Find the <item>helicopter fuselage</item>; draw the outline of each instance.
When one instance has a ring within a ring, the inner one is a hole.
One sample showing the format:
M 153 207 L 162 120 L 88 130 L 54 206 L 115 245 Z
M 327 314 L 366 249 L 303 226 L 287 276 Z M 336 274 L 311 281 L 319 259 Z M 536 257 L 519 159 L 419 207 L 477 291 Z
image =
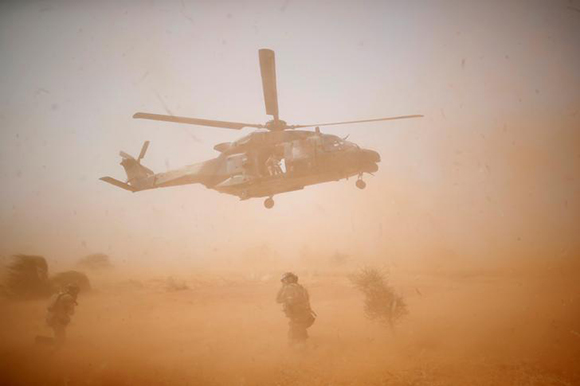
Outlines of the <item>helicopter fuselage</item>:
M 216 158 L 171 171 L 146 176 L 144 179 L 137 179 L 127 182 L 137 190 L 145 190 L 180 185 L 198 183 L 220 192 L 237 196 L 243 199 L 259 197 L 268 197 L 285 192 L 300 190 L 306 186 L 376 172 L 380 161 L 380 155 L 373 150 L 363 149 L 357 145 L 333 135 L 307 131 L 291 131 L 271 132 L 259 130 L 232 143 L 218 144 L 215 148 L 222 153 Z

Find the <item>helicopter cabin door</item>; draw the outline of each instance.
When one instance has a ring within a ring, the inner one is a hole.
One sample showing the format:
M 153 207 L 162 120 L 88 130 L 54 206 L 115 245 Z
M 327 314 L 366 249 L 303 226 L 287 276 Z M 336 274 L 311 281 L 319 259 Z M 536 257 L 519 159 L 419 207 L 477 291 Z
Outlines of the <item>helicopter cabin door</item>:
M 307 138 L 285 143 L 285 152 L 286 168 L 290 173 L 307 174 L 316 166 L 316 155 L 317 151 L 316 146 L 316 142 Z
M 286 173 L 290 173 L 294 170 L 292 170 L 293 160 L 293 142 L 285 142 L 284 145 L 284 161 L 285 171 Z
M 227 157 L 227 174 L 232 176 L 246 173 L 247 158 L 246 154 L 235 154 Z

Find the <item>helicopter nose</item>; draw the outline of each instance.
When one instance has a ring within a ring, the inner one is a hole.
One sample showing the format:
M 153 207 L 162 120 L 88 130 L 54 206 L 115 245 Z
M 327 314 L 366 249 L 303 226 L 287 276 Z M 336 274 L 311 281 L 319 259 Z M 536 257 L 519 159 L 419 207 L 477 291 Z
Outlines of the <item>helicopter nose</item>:
M 367 149 L 363 149 L 363 153 L 366 159 L 371 162 L 376 163 L 380 162 L 381 158 L 379 153 L 375 151 Z

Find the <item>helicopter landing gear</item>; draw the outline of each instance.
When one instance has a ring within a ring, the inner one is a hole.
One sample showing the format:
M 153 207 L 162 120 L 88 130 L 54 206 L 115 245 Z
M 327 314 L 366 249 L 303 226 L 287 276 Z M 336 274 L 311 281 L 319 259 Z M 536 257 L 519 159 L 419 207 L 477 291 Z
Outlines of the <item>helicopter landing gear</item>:
M 356 182 L 356 187 L 362 190 L 363 189 L 365 189 L 366 185 L 366 183 L 361 179 L 363 178 L 359 178 Z
M 264 204 L 265 208 L 270 209 L 273 207 L 275 202 L 274 201 L 272 197 L 268 197 L 264 202 Z

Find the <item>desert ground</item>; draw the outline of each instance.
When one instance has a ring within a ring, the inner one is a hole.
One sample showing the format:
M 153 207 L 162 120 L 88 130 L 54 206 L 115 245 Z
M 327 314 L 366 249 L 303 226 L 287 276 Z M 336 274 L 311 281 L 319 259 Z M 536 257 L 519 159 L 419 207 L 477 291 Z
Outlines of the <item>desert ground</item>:
M 580 385 L 580 284 L 577 279 L 578 265 L 570 262 L 544 263 L 515 263 L 475 267 L 396 264 L 387 267 L 390 282 L 408 303 L 409 313 L 392 329 L 364 317 L 362 295 L 354 289 L 349 279 L 350 269 L 297 271 L 310 294 L 318 319 L 310 329 L 311 338 L 307 346 L 299 349 L 288 347 L 286 338 L 287 322 L 274 298 L 279 285 L 279 271 L 234 272 L 224 269 L 182 270 L 171 277 L 159 272 L 143 272 L 133 275 L 123 272 L 93 275 L 93 292 L 80 295 L 76 313 L 69 328 L 67 345 L 60 350 L 34 345 L 34 336 L 51 334 L 43 322 L 47 300 L 19 302 L 3 300 L 0 339 L 0 380 L 2 385 L 421 385 Z M 177 289 L 184 283 L 188 289 Z

